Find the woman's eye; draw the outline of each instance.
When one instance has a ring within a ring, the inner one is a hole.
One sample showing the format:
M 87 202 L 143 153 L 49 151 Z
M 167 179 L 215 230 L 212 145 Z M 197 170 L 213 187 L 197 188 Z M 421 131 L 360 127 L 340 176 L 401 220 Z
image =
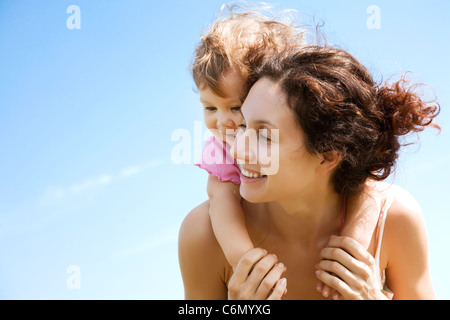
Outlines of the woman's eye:
M 268 130 L 264 129 L 260 130 L 259 129 L 259 134 L 260 138 L 261 138 L 266 141 L 271 141 L 271 140 L 268 136 Z
M 205 110 L 210 111 L 215 111 L 216 109 L 216 107 L 209 106 L 205 106 Z
M 246 125 L 247 124 L 243 123 L 239 125 L 239 128 L 244 129 L 245 131 L 246 127 Z

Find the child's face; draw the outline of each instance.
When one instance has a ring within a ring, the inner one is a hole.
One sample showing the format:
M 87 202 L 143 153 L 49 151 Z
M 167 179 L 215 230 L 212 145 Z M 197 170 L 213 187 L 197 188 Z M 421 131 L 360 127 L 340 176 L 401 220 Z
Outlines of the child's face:
M 236 131 L 242 123 L 243 119 L 240 109 L 242 104 L 241 98 L 244 88 L 244 80 L 233 72 L 228 72 L 223 76 L 222 87 L 223 91 L 226 96 L 225 98 L 218 96 L 208 87 L 204 86 L 199 90 L 200 100 L 203 105 L 204 117 L 205 125 L 216 137 L 228 142 L 232 142 Z

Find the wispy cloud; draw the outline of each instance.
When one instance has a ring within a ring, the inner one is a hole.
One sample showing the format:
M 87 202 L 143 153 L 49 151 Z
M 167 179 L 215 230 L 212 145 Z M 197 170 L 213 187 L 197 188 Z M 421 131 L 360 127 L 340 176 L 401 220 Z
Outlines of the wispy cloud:
M 116 259 L 122 259 L 147 253 L 155 249 L 168 245 L 172 245 L 177 243 L 179 228 L 180 227 L 177 223 L 169 226 L 158 232 L 152 235 L 144 241 L 128 248 L 116 254 Z
M 125 168 L 121 170 L 116 174 L 110 174 L 108 173 L 102 174 L 96 177 L 86 178 L 77 183 L 72 184 L 65 186 L 48 186 L 37 202 L 41 205 L 50 205 L 58 203 L 65 199 L 68 196 L 78 194 L 116 182 L 126 178 L 140 174 L 150 169 L 160 166 L 163 162 L 160 160 L 155 160 L 150 162 Z
M 61 208 L 71 196 L 87 194 L 94 190 L 120 181 L 145 172 L 150 169 L 155 168 L 163 164 L 163 160 L 156 160 L 139 165 L 126 167 L 125 169 L 120 170 L 115 174 L 106 173 L 95 177 L 80 179 L 80 182 L 75 183 L 64 186 L 50 186 L 46 188 L 36 202 L 20 205 L 20 206 L 0 215 L 0 237 L 12 234 L 23 234 L 41 229 L 53 221 L 61 216 Z M 59 205 L 56 210 L 50 209 Z
M 162 164 L 162 161 L 158 160 L 154 161 L 140 165 L 128 167 L 122 170 L 120 174 L 120 177 L 125 178 L 138 174 L 139 174 L 149 169 L 151 169 L 158 166 Z

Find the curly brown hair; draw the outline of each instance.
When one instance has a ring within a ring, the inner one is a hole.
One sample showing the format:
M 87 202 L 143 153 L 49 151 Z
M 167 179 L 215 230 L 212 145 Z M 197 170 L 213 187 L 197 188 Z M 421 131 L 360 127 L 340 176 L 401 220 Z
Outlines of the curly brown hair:
M 426 102 L 414 91 L 415 85 L 411 85 L 404 75 L 398 82 L 377 84 L 368 70 L 346 51 L 328 46 L 305 46 L 296 50 L 291 50 L 267 59 L 264 63 L 249 79 L 250 86 L 261 78 L 267 78 L 277 83 L 287 94 L 288 105 L 296 113 L 296 120 L 305 134 L 306 146 L 308 151 L 313 154 L 320 154 L 330 151 L 339 151 L 342 157 L 332 177 L 332 183 L 336 192 L 345 196 L 350 196 L 361 190 L 367 179 L 382 180 L 389 176 L 396 162 L 401 144 L 398 138 L 409 133 L 422 131 L 425 127 L 430 126 L 440 129 L 433 121 L 440 111 L 440 106 L 436 101 Z

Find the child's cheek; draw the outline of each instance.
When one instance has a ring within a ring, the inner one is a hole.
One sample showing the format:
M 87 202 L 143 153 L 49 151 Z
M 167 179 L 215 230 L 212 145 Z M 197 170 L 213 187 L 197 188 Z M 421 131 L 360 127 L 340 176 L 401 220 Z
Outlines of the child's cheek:
M 213 130 L 217 129 L 217 121 L 210 116 L 206 116 L 204 117 L 205 125 L 209 130 Z

